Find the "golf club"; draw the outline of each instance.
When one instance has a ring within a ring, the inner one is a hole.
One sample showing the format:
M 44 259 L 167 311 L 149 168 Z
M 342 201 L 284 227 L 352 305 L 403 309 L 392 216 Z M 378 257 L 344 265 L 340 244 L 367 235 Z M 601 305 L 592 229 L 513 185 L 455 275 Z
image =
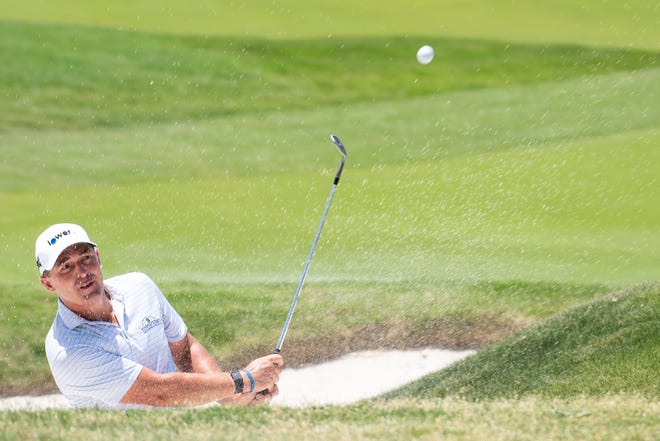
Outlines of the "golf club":
M 338 169 L 334 179 L 333 184 L 322 215 L 320 223 L 317 230 L 300 279 L 290 307 L 282 330 L 278 341 L 274 351 L 275 354 L 279 354 L 281 350 L 283 342 L 285 338 L 304 282 L 322 229 L 332 200 L 343 170 L 347 155 L 346 150 L 340 139 L 335 135 L 331 135 L 331 139 L 341 154 L 342 158 Z

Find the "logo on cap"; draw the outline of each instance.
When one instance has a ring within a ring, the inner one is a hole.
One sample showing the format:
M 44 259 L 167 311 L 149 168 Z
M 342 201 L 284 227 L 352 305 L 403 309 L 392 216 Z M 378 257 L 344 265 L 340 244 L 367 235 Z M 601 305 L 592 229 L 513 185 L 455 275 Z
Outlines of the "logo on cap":
M 58 240 L 59 239 L 70 234 L 71 232 L 71 230 L 66 230 L 59 233 L 54 236 L 54 237 L 47 241 L 49 246 L 53 246 Z

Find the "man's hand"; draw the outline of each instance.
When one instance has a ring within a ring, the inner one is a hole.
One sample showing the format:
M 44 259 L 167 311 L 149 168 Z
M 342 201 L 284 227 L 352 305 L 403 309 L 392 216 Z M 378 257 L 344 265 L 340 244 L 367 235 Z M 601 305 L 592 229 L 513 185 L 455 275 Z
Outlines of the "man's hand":
M 250 381 L 246 374 L 242 371 L 244 383 L 244 391 L 241 395 L 236 395 L 220 401 L 224 404 L 243 406 L 247 406 L 265 404 L 271 401 L 274 397 L 278 395 L 279 390 L 276 383 L 279 379 L 283 364 L 282 356 L 274 354 L 256 359 L 248 364 L 245 369 L 248 370 L 254 379 L 255 383 L 254 391 L 250 394 Z
M 253 390 L 256 392 L 273 389 L 279 379 L 283 364 L 283 358 L 278 354 L 273 354 L 256 359 L 248 364 L 245 369 L 249 371 L 253 377 L 255 385 Z
M 272 387 L 273 388 L 260 391 L 255 393 L 253 398 L 249 405 L 255 405 L 266 404 L 270 402 L 274 397 L 278 395 L 279 391 L 277 384 Z

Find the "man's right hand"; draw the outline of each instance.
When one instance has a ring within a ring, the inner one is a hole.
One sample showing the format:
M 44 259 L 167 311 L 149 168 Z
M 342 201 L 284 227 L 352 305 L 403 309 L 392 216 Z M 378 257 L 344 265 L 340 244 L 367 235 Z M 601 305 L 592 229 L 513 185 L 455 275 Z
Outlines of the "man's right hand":
M 277 354 L 270 355 L 255 359 L 247 365 L 245 369 L 247 369 L 253 377 L 255 384 L 254 391 L 257 392 L 267 391 L 276 393 L 277 389 L 275 387 L 281 373 L 283 364 L 283 359 L 281 355 Z M 247 381 L 246 385 L 250 383 Z

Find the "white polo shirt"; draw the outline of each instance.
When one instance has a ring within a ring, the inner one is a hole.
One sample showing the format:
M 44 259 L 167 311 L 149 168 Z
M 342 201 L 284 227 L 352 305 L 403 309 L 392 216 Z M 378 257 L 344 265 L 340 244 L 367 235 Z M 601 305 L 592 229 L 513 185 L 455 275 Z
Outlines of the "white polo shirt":
M 177 370 L 168 344 L 185 338 L 188 329 L 182 319 L 169 303 L 154 282 L 143 273 L 130 273 L 108 279 L 104 283 L 111 295 L 111 302 L 119 325 L 106 322 L 91 322 L 80 317 L 58 300 L 58 312 L 46 338 L 46 353 L 55 382 L 67 399 L 76 407 L 119 407 L 121 399 L 137 378 L 143 366 L 159 373 L 173 372 Z

